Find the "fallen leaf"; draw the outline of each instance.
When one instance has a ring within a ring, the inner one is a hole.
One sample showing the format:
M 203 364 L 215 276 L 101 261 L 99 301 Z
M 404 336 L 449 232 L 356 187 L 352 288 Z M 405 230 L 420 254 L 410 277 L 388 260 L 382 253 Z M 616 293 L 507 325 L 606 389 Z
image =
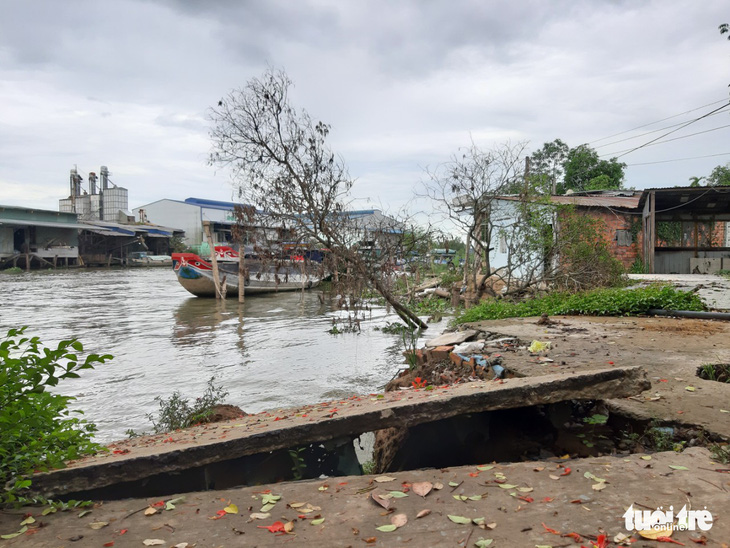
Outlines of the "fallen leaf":
M 432 490 L 433 486 L 432 482 L 425 481 L 427 482 L 417 482 L 412 484 L 411 487 L 412 491 L 419 496 L 424 497 Z
M 674 470 L 683 471 L 685 471 L 690 470 L 687 467 L 678 465 L 669 465 L 670 468 Z
M 645 530 L 638 531 L 638 533 L 641 537 L 652 540 L 656 540 L 660 537 L 668 538 L 672 535 L 673 531 L 671 527 L 661 528 Z
M 305 503 L 303 502 L 298 502 L 296 503 L 292 503 L 288 505 L 292 508 L 299 508 L 305 505 Z
M 109 525 L 109 523 L 107 522 L 100 521 L 98 522 L 90 522 L 88 526 L 92 529 L 96 530 L 100 529 Z
M 539 466 L 532 469 L 536 472 L 539 472 L 545 469 L 545 467 L 543 466 Z
M 440 482 L 436 482 L 433 484 L 433 488 L 436 490 L 440 490 L 443 489 L 443 484 Z
M 407 515 L 405 514 L 396 514 L 392 516 L 391 515 L 390 521 L 392 525 L 394 525 L 399 528 L 404 526 L 408 521 Z
M 319 518 L 311 520 L 310 524 L 314 526 L 322 524 L 325 520 L 325 518 Z
M 375 478 L 374 477 L 374 481 L 380 483 L 396 481 L 396 478 L 388 476 L 380 476 Z
M 27 518 L 23 520 L 20 524 L 21 526 L 30 524 L 35 523 L 36 519 L 32 517 L 34 516 L 28 516 Z
M 453 522 L 459 524 L 471 524 L 472 519 L 464 517 L 453 515 L 448 515 L 448 518 Z
M 703 545 L 707 545 L 707 538 L 705 535 L 701 535 L 698 537 L 689 537 L 691 541 L 697 544 Z
M 560 474 L 560 476 L 565 476 L 570 475 L 571 471 L 572 471 L 571 468 L 567 467 L 566 467 L 563 473 Z
M 328 485 L 323 485 L 318 488 L 319 491 L 324 491 L 328 490 Z
M 377 540 L 377 538 L 375 537 L 369 537 L 362 540 L 367 544 L 374 544 Z
M 182 542 L 173 546 L 172 548 L 187 548 L 189 545 L 190 544 L 186 542 Z
M 104 544 L 102 545 L 106 548 L 108 548 L 114 546 L 114 541 L 111 541 Z
M 592 485 L 592 489 L 596 491 L 599 491 L 604 489 L 607 485 L 606 483 L 597 483 Z
M 11 539 L 19 536 L 23 534 L 28 530 L 27 526 L 23 526 L 21 529 L 14 533 L 7 534 L 3 535 L 0 535 L 1 540 L 2 539 Z
M 290 533 L 293 531 L 294 527 L 294 523 L 293 521 L 289 521 L 284 525 L 284 529 L 286 533 Z
M 239 510 L 238 509 L 237 505 L 233 504 L 229 504 L 228 506 L 224 508 L 224 512 L 231 514 L 237 514 Z
M 560 478 L 560 477 L 556 475 L 550 474 L 549 477 L 550 479 L 555 480 L 559 480 Z
M 272 515 L 269 513 L 254 513 L 250 514 L 250 519 L 253 520 L 261 520 L 269 518 Z
M 453 487 L 457 487 L 461 484 L 456 482 L 451 481 L 447 484 L 450 486 Z
M 693 392 L 697 390 L 696 389 L 694 386 L 686 386 L 685 389 L 687 391 Z
M 562 534 L 558 531 L 549 527 L 543 522 L 542 525 L 547 532 L 557 535 L 558 535 Z
M 517 490 L 518 491 L 522 493 L 528 493 L 533 491 L 535 489 L 531 487 L 518 487 Z
M 494 468 L 494 465 L 479 465 L 481 466 L 477 466 L 477 470 L 482 471 L 486 471 L 490 470 Z
M 388 499 L 384 498 L 378 494 L 373 492 L 374 493 L 371 493 L 370 497 L 373 501 L 381 506 L 386 510 L 390 507 L 391 503 L 391 499 Z
M 426 516 L 432 513 L 430 509 L 425 509 L 420 511 L 419 511 L 416 517 L 418 519 Z
M 161 539 L 145 539 L 142 543 L 146 546 L 165 545 L 166 543 L 167 542 Z
M 272 525 L 268 526 L 257 526 L 257 528 L 261 528 L 269 530 L 271 533 L 284 532 L 285 532 L 284 526 L 283 522 L 279 521 L 275 521 Z
M 513 489 L 517 487 L 517 485 L 511 484 L 499 484 L 499 487 L 503 489 Z
M 493 539 L 485 539 L 481 537 L 473 544 L 478 548 L 486 548 L 492 545 L 493 541 Z
M 644 455 L 640 457 L 641 459 L 646 460 L 652 460 L 652 457 L 648 455 Z
M 405 493 L 401 491 L 391 491 L 385 496 L 389 496 L 393 498 L 404 498 L 409 496 Z
M 158 513 L 158 510 L 155 508 L 151 506 L 144 510 L 144 515 L 149 516 Z
M 600 478 L 596 476 L 590 472 L 585 472 L 584 475 L 585 478 L 590 479 L 597 482 L 604 483 L 606 482 L 606 480 L 602 478 Z
M 376 528 L 377 530 L 383 532 L 392 532 L 396 530 L 397 528 L 396 526 L 392 524 L 387 524 L 389 525 L 385 525 L 377 527 Z

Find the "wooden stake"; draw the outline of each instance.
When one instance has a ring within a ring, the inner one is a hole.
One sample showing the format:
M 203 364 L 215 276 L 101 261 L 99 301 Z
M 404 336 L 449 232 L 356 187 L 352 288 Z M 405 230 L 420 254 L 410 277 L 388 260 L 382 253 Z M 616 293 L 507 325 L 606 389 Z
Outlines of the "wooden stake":
M 220 281 L 217 259 L 210 226 L 210 221 L 203 221 L 203 227 L 210 250 L 214 284 L 216 292 L 216 298 L 219 299 L 223 298 L 223 294 Z
M 244 303 L 245 299 L 245 257 L 244 259 L 245 252 L 245 248 L 242 237 L 239 244 L 238 279 L 238 303 Z

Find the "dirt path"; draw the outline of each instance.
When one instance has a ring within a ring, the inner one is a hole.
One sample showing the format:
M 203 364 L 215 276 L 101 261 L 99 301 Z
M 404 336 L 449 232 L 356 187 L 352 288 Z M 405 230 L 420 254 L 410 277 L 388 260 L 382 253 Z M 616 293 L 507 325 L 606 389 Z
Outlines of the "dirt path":
M 632 317 L 552 317 L 553 324 L 549 326 L 539 325 L 537 318 L 522 318 L 480 322 L 471 325 L 481 330 L 518 337 L 523 340 L 539 340 L 551 343 L 551 349 L 543 354 L 553 362 L 541 362 L 524 349 L 517 352 L 503 352 L 505 366 L 519 374 L 532 376 L 560 372 L 569 374 L 575 371 L 616 366 L 643 366 L 653 386 L 640 397 L 610 401 L 613 407 L 641 419 L 653 419 L 700 426 L 710 432 L 730 438 L 730 384 L 700 379 L 697 375 L 698 368 L 706 364 L 730 363 L 730 322 L 687 319 Z

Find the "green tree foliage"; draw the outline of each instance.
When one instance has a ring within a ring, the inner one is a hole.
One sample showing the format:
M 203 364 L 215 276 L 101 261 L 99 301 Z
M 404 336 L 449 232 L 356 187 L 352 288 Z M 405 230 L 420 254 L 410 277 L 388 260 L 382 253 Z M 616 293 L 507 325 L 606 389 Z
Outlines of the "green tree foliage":
M 708 186 L 730 186 L 730 162 L 723 166 L 721 165 L 714 168 L 710 174 L 706 179 Z
M 598 190 L 621 189 L 623 186 L 625 163 L 618 162 L 615 157 L 608 160 L 600 159 L 597 152 L 586 144 L 571 149 L 568 153 L 564 165 L 564 178 L 562 184 L 557 185 L 557 191 L 561 194 L 569 190 L 579 191 Z
M 542 144 L 542 148 L 532 153 L 529 164 L 528 192 L 540 194 L 564 194 L 567 190 L 581 191 L 622 189 L 626 164 L 618 162 L 615 158 L 608 160 L 601 159 L 595 149 L 584 144 L 572 149 L 560 139 Z M 524 184 L 520 182 L 510 187 L 510 191 L 516 194 L 525 192 Z
M 531 155 L 529 164 L 530 174 L 529 178 L 530 184 L 535 191 L 541 194 L 552 194 L 556 191 L 558 183 L 563 180 L 564 172 L 564 165 L 570 149 L 566 143 L 559 139 L 550 142 L 544 143 L 542 148 L 536 151 Z
M 730 186 L 730 162 L 724 165 L 719 165 L 714 168 L 708 176 L 696 177 L 697 176 L 690 177 L 690 186 L 693 187 L 707 186 L 711 187 L 716 186 Z M 702 180 L 706 181 L 704 185 L 700 184 Z
M 92 434 L 96 429 L 94 425 L 78 417 L 79 411 L 70 411 L 69 404 L 75 398 L 52 393 L 48 389 L 56 386 L 60 380 L 78 378 L 80 370 L 89 369 L 112 358 L 108 355 L 89 354 L 83 360 L 78 354 L 84 350 L 82 344 L 76 339 L 60 341 L 55 349 L 43 346 L 38 337 L 25 338 L 23 328 L 9 330 L 5 339 L 0 342 L 0 484 L 14 483 L 9 490 L 0 491 L 0 505 L 16 501 L 18 492 L 31 485 L 30 477 L 34 471 L 62 467 L 66 461 L 97 452 L 102 447 L 92 441 Z

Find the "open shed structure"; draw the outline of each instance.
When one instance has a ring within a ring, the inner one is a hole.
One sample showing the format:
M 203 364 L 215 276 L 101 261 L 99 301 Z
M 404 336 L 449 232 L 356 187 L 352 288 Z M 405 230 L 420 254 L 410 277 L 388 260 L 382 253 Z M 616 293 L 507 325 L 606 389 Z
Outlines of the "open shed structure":
M 642 193 L 638 206 L 642 214 L 643 251 L 644 265 L 647 273 L 707 274 L 716 272 L 721 269 L 730 269 L 730 240 L 727 228 L 730 221 L 730 187 L 681 187 L 671 188 L 648 189 Z

